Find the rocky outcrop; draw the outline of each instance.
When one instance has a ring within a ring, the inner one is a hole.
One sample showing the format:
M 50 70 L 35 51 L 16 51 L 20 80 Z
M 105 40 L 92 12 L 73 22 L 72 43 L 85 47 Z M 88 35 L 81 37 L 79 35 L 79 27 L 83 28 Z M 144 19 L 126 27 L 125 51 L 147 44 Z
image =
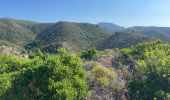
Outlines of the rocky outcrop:
M 8 54 L 6 55 L 12 54 L 26 58 L 29 58 L 29 56 L 26 50 L 20 50 L 14 47 L 2 46 L 0 46 L 0 53 L 3 54 Z

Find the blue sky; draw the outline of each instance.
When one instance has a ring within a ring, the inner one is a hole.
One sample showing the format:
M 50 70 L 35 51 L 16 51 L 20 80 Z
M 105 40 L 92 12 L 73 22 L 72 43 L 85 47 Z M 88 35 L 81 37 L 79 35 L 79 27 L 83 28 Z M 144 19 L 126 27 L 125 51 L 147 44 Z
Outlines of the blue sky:
M 170 0 L 0 0 L 0 17 L 6 17 L 19 19 L 23 19 L 42 22 L 51 22 L 64 21 L 85 22 L 93 23 L 104 22 L 111 22 L 119 25 L 126 26 L 166 26 L 170 27 Z

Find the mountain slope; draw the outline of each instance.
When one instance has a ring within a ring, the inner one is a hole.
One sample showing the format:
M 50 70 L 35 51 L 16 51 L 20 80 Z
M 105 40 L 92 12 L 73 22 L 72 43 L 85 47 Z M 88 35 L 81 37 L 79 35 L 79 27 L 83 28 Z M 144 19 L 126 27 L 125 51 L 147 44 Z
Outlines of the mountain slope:
M 0 44 L 1 46 L 5 45 L 19 47 L 26 47 L 28 50 L 41 49 L 44 51 L 53 52 L 55 52 L 58 47 L 64 47 L 68 49 L 68 50 L 79 51 L 86 49 L 95 47 L 95 48 L 103 50 L 103 49 L 112 48 L 118 48 L 129 47 L 135 45 L 140 42 L 149 41 L 155 38 L 159 38 L 163 40 L 170 41 L 170 28 L 162 27 L 133 27 L 125 29 L 125 28 L 109 23 L 100 23 L 96 25 L 95 24 L 83 23 L 66 22 L 48 23 L 41 23 L 29 21 L 20 20 L 5 18 L 1 18 L 0 21 Z M 117 31 L 122 31 L 118 33 L 113 33 Z
M 0 18 L 0 40 L 1 40 L 13 43 L 19 45 L 23 45 L 30 41 L 34 40 L 36 36 L 35 33 L 28 29 L 27 27 L 31 27 L 31 26 L 36 24 L 37 23 L 26 21 L 22 21 L 11 19 L 6 18 L 2 18 L 1 20 Z
M 97 43 L 107 37 L 111 36 L 112 33 L 108 32 L 107 32 L 103 30 L 97 26 L 93 24 L 83 23 L 79 23 L 63 22 L 59 22 L 47 29 L 42 32 L 37 36 L 36 41 L 31 44 L 30 44 L 26 47 L 31 48 L 41 48 L 46 51 L 54 52 L 58 47 L 65 47 L 68 49 L 73 50 L 75 51 L 89 48 L 94 47 L 98 44 Z
M 117 48 L 121 48 L 130 47 L 142 42 L 149 41 L 153 40 L 154 38 L 146 36 L 148 35 L 139 34 L 141 33 L 131 32 L 116 32 L 116 33 L 109 37 L 105 39 L 98 44 L 101 44 L 96 47 L 101 50 L 108 49 Z
M 125 28 L 114 24 L 112 23 L 101 22 L 97 24 L 99 27 L 107 31 L 111 32 L 115 33 L 113 32 L 118 32 L 124 30 Z
M 162 39 L 163 40 L 170 42 L 170 27 L 143 27 L 138 26 L 134 27 L 131 27 L 124 30 L 124 31 L 129 32 L 133 32 L 131 31 L 137 32 L 150 36 Z
M 34 25 L 28 28 L 37 35 L 42 33 L 42 32 L 46 30 L 56 24 L 54 23 L 41 23 Z

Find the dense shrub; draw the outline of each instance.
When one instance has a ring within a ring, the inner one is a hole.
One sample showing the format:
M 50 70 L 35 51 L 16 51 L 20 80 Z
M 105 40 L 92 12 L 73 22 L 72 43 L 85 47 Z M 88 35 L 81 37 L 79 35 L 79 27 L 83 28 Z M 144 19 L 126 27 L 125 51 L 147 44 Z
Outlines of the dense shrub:
M 87 99 L 104 100 L 102 99 L 111 100 L 117 99 L 118 100 L 123 98 L 124 92 L 124 83 L 120 82 L 117 78 L 117 73 L 111 68 L 107 68 L 102 65 L 101 64 L 97 62 L 91 62 L 93 61 L 89 62 L 84 66 L 86 66 L 85 70 L 86 69 L 88 73 L 88 79 L 89 93 L 87 97 Z
M 83 52 L 82 51 L 81 58 L 87 59 L 85 60 L 90 60 L 95 56 L 97 55 L 98 51 L 97 50 L 93 48 L 94 49 L 89 49 Z
M 36 99 L 40 99 L 44 100 L 48 99 L 53 100 L 65 100 L 84 99 L 87 93 L 86 88 L 86 74 L 82 67 L 82 64 L 80 58 L 79 58 L 75 55 L 71 53 L 66 52 L 64 49 L 59 49 L 59 51 L 57 55 L 46 54 L 39 56 L 33 57 L 35 58 L 25 60 L 25 59 L 7 57 L 7 59 L 2 59 L 2 56 L 0 56 L 1 60 L 0 65 L 1 65 L 0 74 L 0 86 L 0 95 L 1 99 L 13 99 L 20 100 L 27 99 L 25 100 Z
M 129 83 L 129 90 L 131 98 L 136 99 L 142 99 L 140 100 L 147 99 L 154 99 L 154 98 L 166 100 L 170 99 L 168 96 L 170 92 L 170 87 L 169 89 L 170 83 L 170 61 L 170 45 L 167 44 L 159 40 L 157 41 L 152 42 L 148 43 L 140 44 L 134 48 L 139 51 L 139 49 L 143 49 L 143 51 L 140 51 L 140 55 L 144 57 L 139 59 L 139 57 L 136 58 L 139 66 L 137 67 L 139 68 L 138 72 L 139 72 L 137 76 Z M 134 52 L 132 52 L 132 53 L 134 57 Z

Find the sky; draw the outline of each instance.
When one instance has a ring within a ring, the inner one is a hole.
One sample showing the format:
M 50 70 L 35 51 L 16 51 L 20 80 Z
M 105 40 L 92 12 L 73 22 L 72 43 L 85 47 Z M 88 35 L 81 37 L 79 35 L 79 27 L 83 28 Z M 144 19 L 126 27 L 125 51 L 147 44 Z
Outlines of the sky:
M 170 27 L 170 0 L 0 0 L 0 18 L 4 18 L 5 17 L 19 19 L 35 21 L 40 22 L 53 22 L 62 21 L 81 22 L 95 23 L 102 22 L 108 22 L 127 27 L 134 26 L 163 26 Z

